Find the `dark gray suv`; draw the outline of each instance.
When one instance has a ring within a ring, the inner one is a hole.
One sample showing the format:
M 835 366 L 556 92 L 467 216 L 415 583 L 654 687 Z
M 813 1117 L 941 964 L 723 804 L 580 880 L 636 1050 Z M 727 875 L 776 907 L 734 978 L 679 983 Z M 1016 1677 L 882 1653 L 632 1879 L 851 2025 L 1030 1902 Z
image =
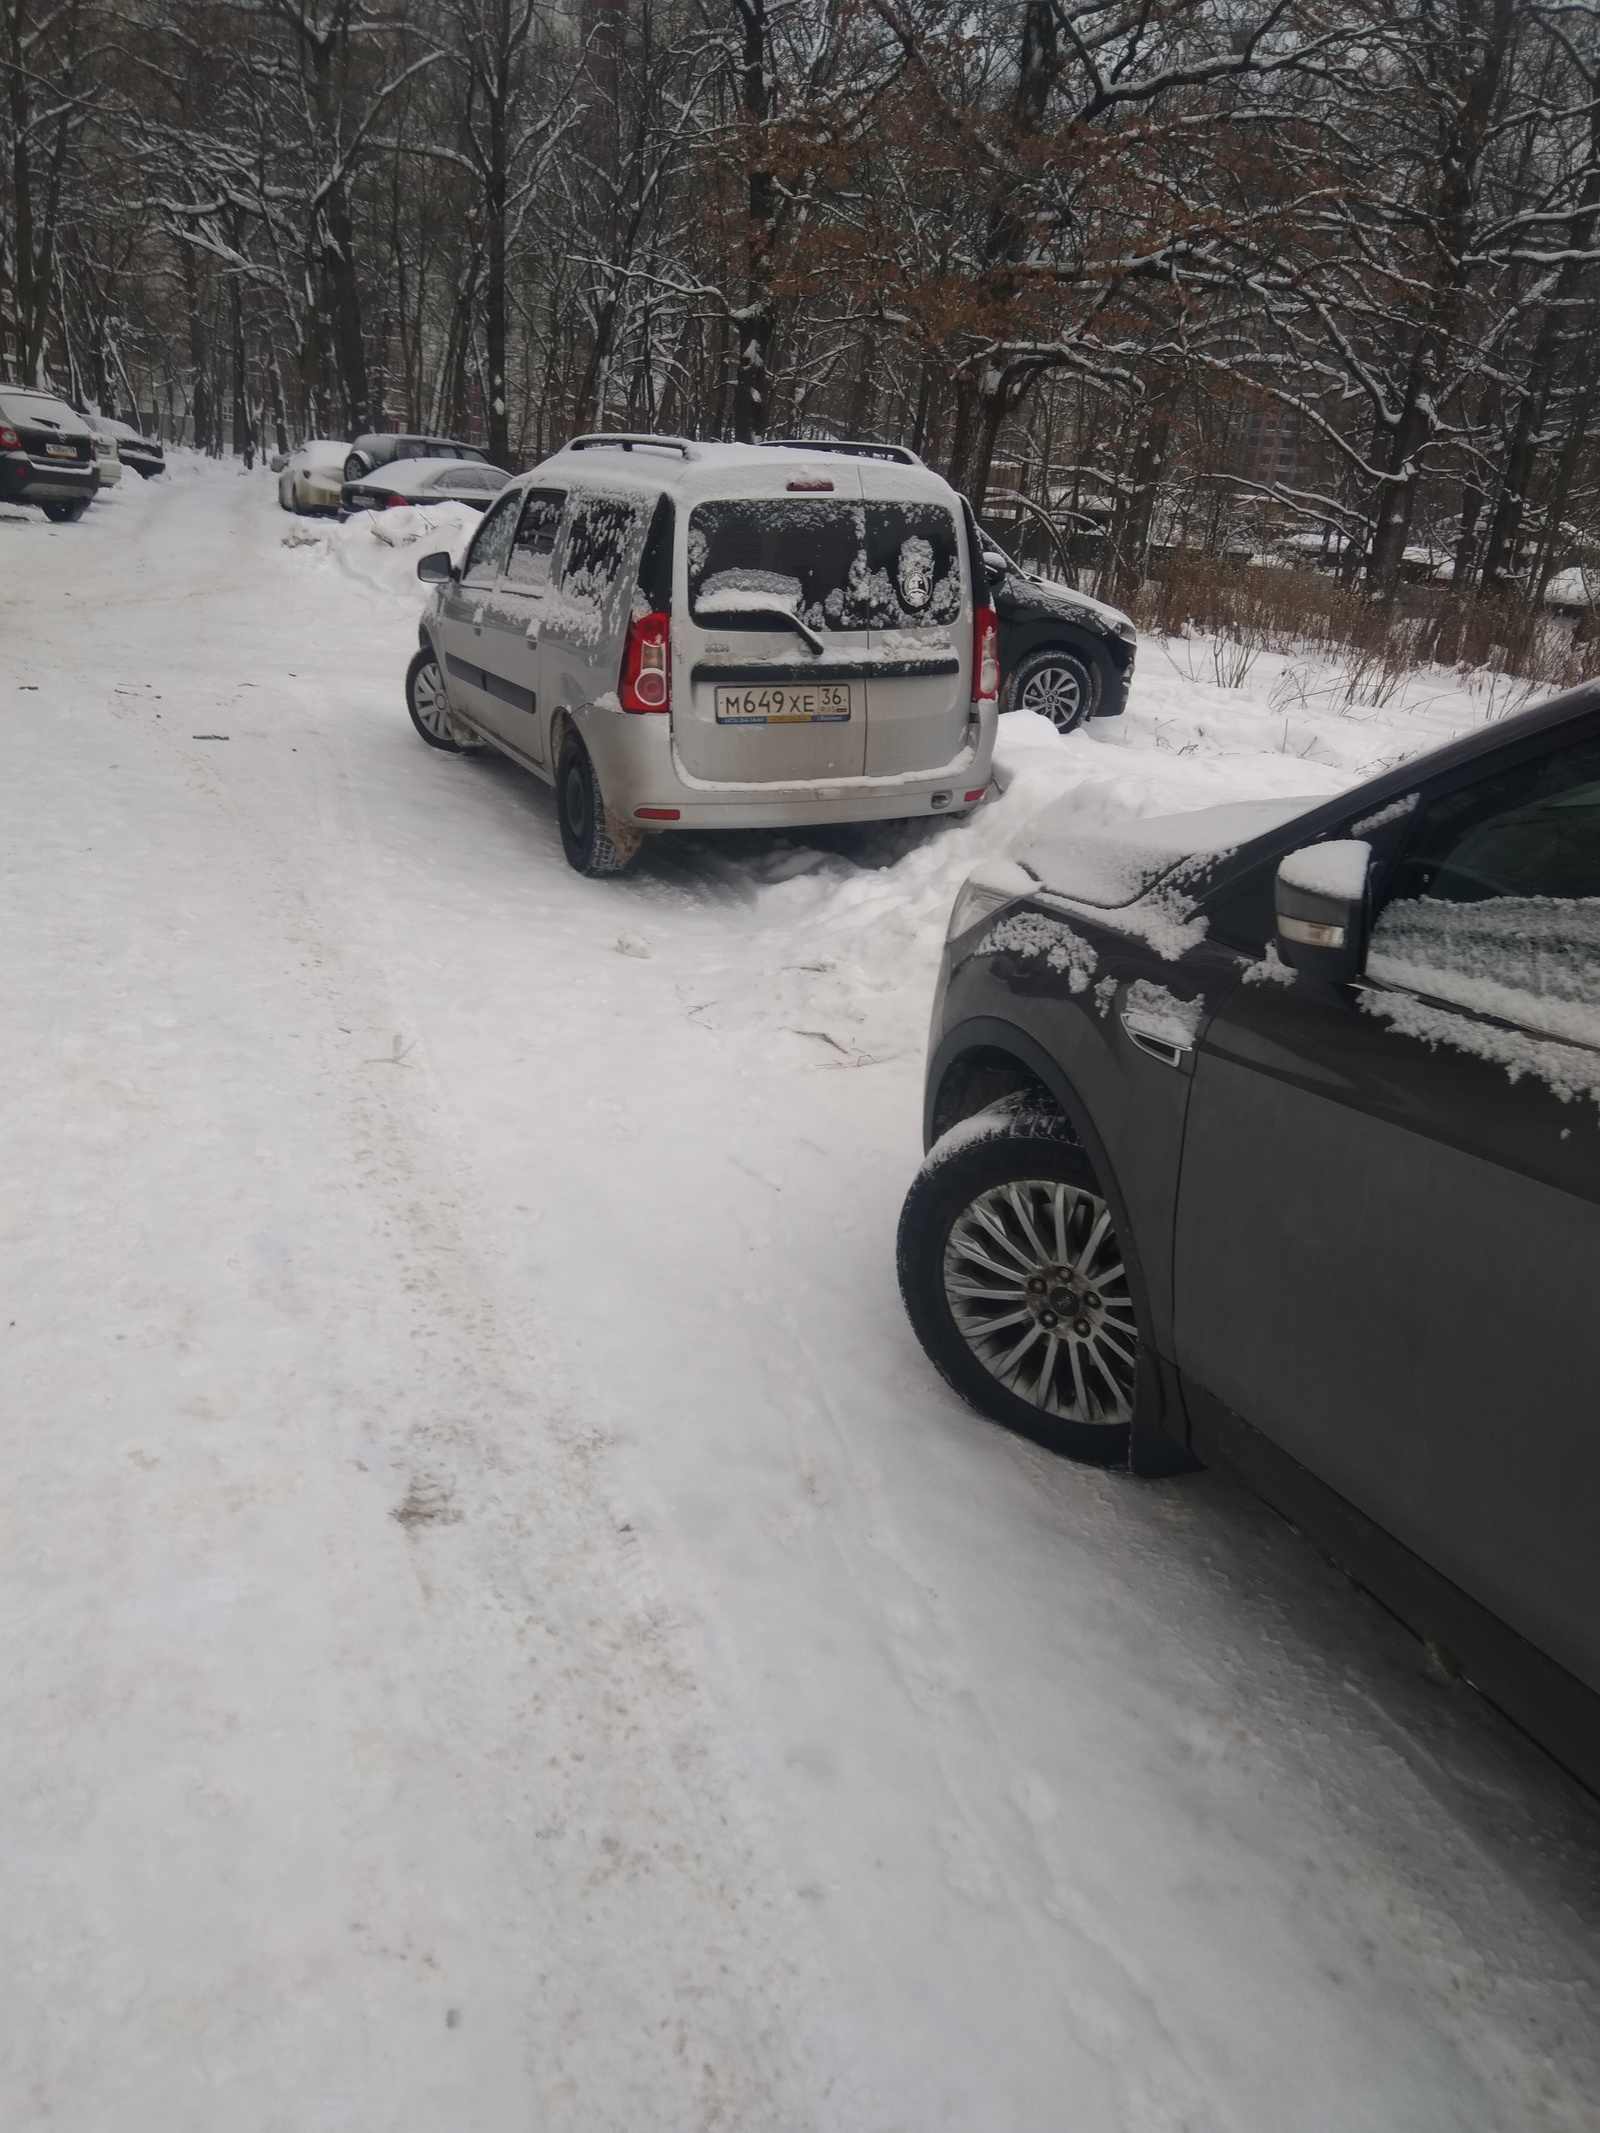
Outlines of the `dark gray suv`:
M 915 1331 L 950 1384 L 998 1420 L 1066 1453 L 1159 1474 L 1199 1461 L 1225 1466 L 1301 1526 L 1591 1785 L 1600 1786 L 1600 690 L 1591 686 L 1511 718 L 1332 800 L 1246 804 L 1098 830 L 1074 823 L 1070 798 L 1039 818 L 1014 860 L 982 867 L 957 898 L 935 1006 L 926 1089 L 927 1159 L 908 1196 L 898 1241 L 902 1290 Z

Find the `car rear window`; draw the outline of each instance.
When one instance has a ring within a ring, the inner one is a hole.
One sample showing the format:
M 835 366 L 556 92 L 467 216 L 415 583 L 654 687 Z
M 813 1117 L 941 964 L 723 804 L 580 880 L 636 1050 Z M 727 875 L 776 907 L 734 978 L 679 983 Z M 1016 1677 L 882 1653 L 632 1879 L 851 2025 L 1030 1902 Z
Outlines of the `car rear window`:
M 948 626 L 959 617 L 962 593 L 957 530 L 953 514 L 941 505 L 919 502 L 853 502 L 837 498 L 788 497 L 721 501 L 698 505 L 689 519 L 688 556 L 691 611 L 704 625 L 737 629 L 767 627 L 760 610 L 776 605 L 792 608 L 809 627 L 821 631 Z
M 46 396 L 21 393 L 0 393 L 0 412 L 13 424 L 40 425 L 76 431 L 80 431 L 87 427 L 85 420 L 64 403 Z
M 482 465 L 463 464 L 454 468 L 441 470 L 430 478 L 430 486 L 438 488 L 452 488 L 463 492 L 494 493 L 504 486 L 508 476 Z

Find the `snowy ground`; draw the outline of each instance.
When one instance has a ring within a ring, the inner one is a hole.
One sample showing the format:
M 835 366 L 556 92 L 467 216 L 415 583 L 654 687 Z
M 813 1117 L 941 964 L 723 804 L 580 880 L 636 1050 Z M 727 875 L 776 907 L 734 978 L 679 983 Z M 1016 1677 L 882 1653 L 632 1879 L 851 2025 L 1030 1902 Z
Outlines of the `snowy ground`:
M 1600 1813 L 1266 1511 L 1211 1475 L 1152 1486 L 1059 1463 L 985 1425 L 943 1389 L 913 1344 L 893 1288 L 892 1227 L 918 1152 L 921 1052 L 938 941 L 956 881 L 1067 785 L 1098 809 L 1148 811 L 1261 792 L 1322 792 L 1504 707 L 1434 677 L 1382 708 L 1340 706 L 1341 681 L 1261 661 L 1242 692 L 1213 686 L 1203 650 L 1145 648 L 1129 717 L 1066 742 L 1017 721 L 1004 734 L 1004 796 L 971 822 L 820 844 L 662 842 L 625 882 L 583 883 L 564 867 L 547 790 L 498 760 L 446 760 L 416 741 L 399 701 L 418 603 L 411 548 L 283 517 L 270 479 L 180 461 L 165 483 L 126 481 L 74 528 L 0 512 L 4 1053 L 0 1741 L 0 2084 L 8 2133 L 654 2133 L 841 2128 L 843 2133 L 1450 2133 L 1600 2125 Z

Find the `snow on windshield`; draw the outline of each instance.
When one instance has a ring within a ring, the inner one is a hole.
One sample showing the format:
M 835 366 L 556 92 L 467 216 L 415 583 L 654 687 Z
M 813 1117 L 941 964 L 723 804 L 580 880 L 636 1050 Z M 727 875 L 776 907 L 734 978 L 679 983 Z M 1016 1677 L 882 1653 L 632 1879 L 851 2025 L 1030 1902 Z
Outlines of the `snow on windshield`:
M 725 596 L 734 592 L 765 592 L 793 608 L 808 626 L 819 631 L 946 628 L 959 617 L 962 600 L 960 553 L 954 516 L 941 505 L 919 503 L 862 503 L 829 496 L 727 500 L 700 505 L 693 513 L 687 538 L 691 605 L 694 616 L 729 621 L 743 608 L 755 621 L 760 602 L 736 603 Z

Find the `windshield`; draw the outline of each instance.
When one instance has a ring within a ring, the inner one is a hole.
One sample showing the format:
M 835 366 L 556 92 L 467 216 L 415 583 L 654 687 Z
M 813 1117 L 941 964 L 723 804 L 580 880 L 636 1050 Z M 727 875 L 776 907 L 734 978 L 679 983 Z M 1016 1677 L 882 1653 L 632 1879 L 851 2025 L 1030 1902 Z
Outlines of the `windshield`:
M 810 628 L 822 632 L 946 627 L 959 617 L 962 595 L 957 530 L 953 514 L 942 506 L 917 502 L 864 504 L 836 498 L 786 497 L 732 500 L 701 505 L 691 515 L 688 538 L 690 612 L 703 624 L 734 629 L 769 629 L 774 609 L 794 614 Z

